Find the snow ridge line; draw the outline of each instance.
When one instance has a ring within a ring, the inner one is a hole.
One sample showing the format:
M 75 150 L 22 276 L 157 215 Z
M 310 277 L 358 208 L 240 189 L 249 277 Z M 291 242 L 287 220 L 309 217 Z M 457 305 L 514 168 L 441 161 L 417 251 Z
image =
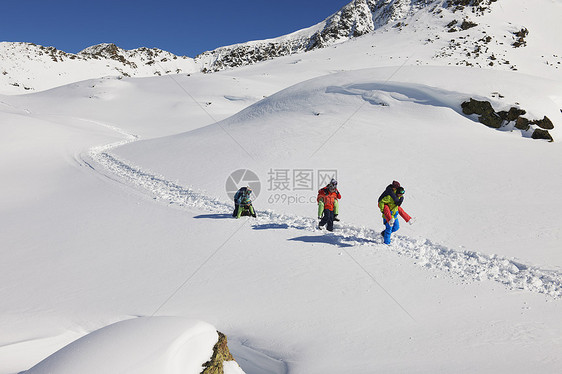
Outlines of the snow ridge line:
M 480 281 L 487 279 L 501 283 L 511 289 L 520 289 L 543 294 L 556 298 L 562 297 L 562 273 L 525 265 L 516 261 L 494 255 L 487 255 L 471 251 L 456 251 L 425 239 L 414 239 L 394 234 L 392 246 L 384 245 L 379 231 L 362 227 L 347 225 L 339 225 L 338 232 L 329 234 L 328 242 L 343 247 L 362 245 L 375 245 L 390 249 L 400 255 L 414 259 L 418 265 L 428 269 L 434 269 L 449 272 L 468 280 Z M 124 141 L 101 147 L 92 148 L 89 153 L 93 159 L 112 173 L 132 184 L 148 191 L 157 199 L 182 207 L 194 208 L 207 212 L 231 215 L 233 208 L 233 204 L 203 194 L 161 177 L 146 172 L 121 160 L 106 151 L 118 146 L 136 140 L 135 136 L 128 135 Z M 258 211 L 258 217 L 255 221 L 254 228 L 289 228 L 314 232 L 318 232 L 316 219 L 314 218 L 276 213 L 270 210 Z

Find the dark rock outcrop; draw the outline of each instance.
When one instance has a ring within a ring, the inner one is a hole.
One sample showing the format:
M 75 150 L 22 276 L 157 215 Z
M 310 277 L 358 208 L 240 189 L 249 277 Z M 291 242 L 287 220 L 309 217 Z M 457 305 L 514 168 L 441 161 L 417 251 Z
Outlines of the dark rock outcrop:
M 525 38 L 529 33 L 528 29 L 524 28 L 523 28 L 519 31 L 514 33 L 515 37 L 517 38 L 515 42 L 511 45 L 515 48 L 521 47 L 525 47 L 526 46 L 526 42 Z
M 548 131 L 548 130 L 539 129 L 535 129 L 532 135 L 532 138 L 535 139 L 541 139 L 548 140 L 552 142 L 554 140 Z
M 486 101 L 481 101 L 475 100 L 471 98 L 469 102 L 464 102 L 461 104 L 462 110 L 464 114 L 469 115 L 475 114 L 479 115 L 479 121 L 485 125 L 489 127 L 496 128 L 500 128 L 503 122 L 503 120 L 498 113 L 495 112 L 490 102 Z
M 224 374 L 223 361 L 235 361 L 229 350 L 227 343 L 227 337 L 222 333 L 217 331 L 219 337 L 218 341 L 213 348 L 213 354 L 210 360 L 203 365 L 205 368 L 200 374 Z
M 448 5 L 450 7 L 458 7 L 460 6 L 465 7 L 469 6 L 478 7 L 484 7 L 488 6 L 492 3 L 498 1 L 496 0 L 449 0 Z
M 511 107 L 506 113 L 506 111 L 502 111 L 498 112 L 498 114 L 502 119 L 507 121 L 509 122 L 514 121 L 522 115 L 526 114 L 526 111 L 515 107 Z
M 534 139 L 544 139 L 554 141 L 548 130 L 553 129 L 554 125 L 550 119 L 545 116 L 540 120 L 530 120 L 524 117 L 526 111 L 516 107 L 512 107 L 507 111 L 496 112 L 489 101 L 481 101 L 470 98 L 470 100 L 466 101 L 461 104 L 462 112 L 467 115 L 471 115 L 476 114 L 480 123 L 492 128 L 498 129 L 514 121 L 514 127 L 522 131 L 529 131 L 532 125 L 540 127 L 534 130 L 531 136 Z
M 545 117 L 541 120 L 536 120 L 530 121 L 530 124 L 536 125 L 541 128 L 546 130 L 550 130 L 554 128 L 554 126 L 550 119 L 548 117 L 544 116 Z
M 519 129 L 524 131 L 529 130 L 530 126 L 529 124 L 529 120 L 523 117 L 520 117 L 516 119 L 515 128 Z

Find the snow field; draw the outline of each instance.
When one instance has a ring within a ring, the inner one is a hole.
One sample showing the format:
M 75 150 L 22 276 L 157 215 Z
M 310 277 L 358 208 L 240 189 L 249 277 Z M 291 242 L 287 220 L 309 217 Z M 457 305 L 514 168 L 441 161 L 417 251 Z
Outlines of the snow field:
M 461 98 L 448 76 L 456 76 L 452 70 L 416 69 L 400 69 L 402 83 L 383 83 L 389 69 L 363 71 L 319 78 L 267 98 L 220 123 L 201 128 L 220 112 L 234 111 L 242 104 L 222 97 L 231 95 L 218 91 L 205 114 L 197 104 L 191 131 L 174 135 L 182 126 L 171 109 L 169 119 L 149 112 L 178 102 L 168 90 L 178 89 L 177 83 L 167 78 L 121 82 L 101 82 L 94 90 L 111 92 L 111 99 L 89 99 L 89 84 L 73 87 L 71 105 L 58 106 L 53 97 L 65 97 L 68 87 L 39 95 L 37 100 L 21 97 L 7 100 L 23 124 L 31 117 L 50 119 L 41 125 L 43 135 L 58 127 L 60 131 L 35 142 L 60 145 L 68 138 L 75 144 L 69 151 L 57 152 L 46 170 L 35 159 L 34 144 L 13 155 L 30 157 L 22 166 L 31 183 L 65 185 L 64 193 L 45 196 L 24 209 L 48 209 L 63 209 L 56 221 L 37 230 L 35 219 L 14 216 L 40 235 L 10 241 L 33 249 L 47 233 L 51 243 L 23 274 L 41 273 L 46 260 L 60 275 L 42 274 L 43 281 L 63 296 L 62 304 L 48 299 L 51 292 L 33 299 L 55 314 L 71 320 L 92 320 L 79 334 L 134 315 L 173 315 L 206 320 L 228 335 L 236 358 L 248 374 L 267 373 L 254 360 L 261 356 L 272 373 L 326 372 L 342 366 L 395 372 L 422 367 L 429 373 L 463 365 L 460 371 L 471 372 L 475 367 L 497 369 L 500 364 L 493 358 L 499 352 L 510 357 L 512 372 L 531 366 L 554 368 L 558 361 L 540 361 L 537 352 L 554 352 L 556 344 L 549 335 L 560 296 L 560 272 L 544 244 L 556 242 L 556 231 L 545 229 L 538 249 L 530 253 L 527 246 L 498 240 L 494 232 L 482 231 L 490 246 L 479 252 L 474 229 L 496 220 L 498 211 L 505 219 L 519 221 L 518 210 L 474 210 L 457 198 L 476 201 L 491 187 L 471 184 L 476 174 L 493 175 L 503 168 L 516 187 L 512 195 L 499 177 L 497 202 L 517 209 L 522 191 L 533 191 L 534 181 L 527 183 L 512 170 L 526 170 L 539 158 L 555 164 L 556 146 L 490 130 L 458 114 L 455 108 Z M 331 235 L 315 230 L 315 204 L 288 206 L 267 204 L 267 190 L 257 198 L 258 220 L 231 221 L 232 204 L 225 199 L 225 180 L 232 171 L 242 167 L 257 171 L 263 183 L 269 168 L 334 167 L 340 171 L 344 223 Z M 390 247 L 380 243 L 380 216 L 365 208 L 363 197 L 377 198 L 381 188 L 396 177 L 408 188 L 407 211 L 419 219 L 414 226 L 404 225 Z M 500 160 L 497 166 L 470 152 L 476 139 L 486 157 L 499 153 L 515 159 L 515 168 Z M 25 347 L 37 357 L 45 357 L 70 338 L 62 336 L 46 349 L 33 339 Z M 432 239 L 452 231 L 467 250 Z M 396 151 L 393 137 L 400 138 L 399 155 L 388 169 L 376 167 Z M 430 76 L 440 75 L 448 83 L 438 90 L 427 84 Z M 255 99 L 267 85 L 252 88 L 250 77 L 242 77 Z M 453 206 L 454 215 L 434 206 L 441 198 Z M 95 138 L 83 140 L 80 131 L 67 132 L 78 124 L 81 131 L 99 133 Z M 142 109 L 152 86 L 159 93 L 147 109 Z M 528 150 L 542 154 L 525 162 L 519 151 Z M 435 162 L 449 175 L 426 174 Z M 558 186 L 556 173 L 542 177 L 547 185 Z M 82 183 L 63 183 L 77 172 Z M 27 305 L 11 292 L 7 297 L 18 305 Z M 65 169 L 68 177 L 49 172 L 53 168 Z M 320 146 L 336 130 L 335 142 Z M 471 346 L 476 357 L 462 353 L 465 346 Z M 510 232 L 528 236 L 528 231 L 516 227 Z M 38 170 L 43 172 L 44 182 L 34 182 Z M 226 293 L 222 281 L 237 286 Z M 132 109 L 140 111 L 134 121 L 128 115 Z M 33 310 L 20 313 L 35 321 Z M 325 126 L 330 128 L 321 138 L 317 131 Z M 32 195 L 21 193 L 21 200 L 33 200 Z M 422 83 L 403 83 L 416 76 Z M 10 338 L 3 352 L 13 351 Z M 21 279 L 12 269 L 4 274 Z M 74 228 L 69 234 L 63 227 L 68 223 Z M 330 331 L 324 343 L 316 339 Z M 471 156 L 454 156 L 460 149 Z M 31 282 L 19 280 L 21 290 Z M 490 349 L 497 341 L 510 342 Z M 472 282 L 489 278 L 498 282 Z M 124 102 L 129 110 L 120 115 Z M 441 305 L 450 309 L 444 317 Z
M 415 259 L 420 266 L 451 272 L 463 278 L 479 281 L 489 279 L 502 283 L 513 289 L 522 289 L 545 294 L 557 298 L 562 297 L 562 274 L 556 271 L 543 270 L 537 267 L 523 265 L 513 260 L 494 255 L 490 256 L 470 251 L 459 252 L 431 242 L 430 240 L 420 241 L 395 234 L 391 248 L 396 253 Z M 109 153 L 96 150 L 90 153 L 95 160 L 109 171 L 127 183 L 142 188 L 156 199 L 168 204 L 198 209 L 209 213 L 232 214 L 233 204 L 196 192 L 191 189 L 157 176 L 146 173 L 118 159 Z M 342 244 L 350 246 L 361 245 L 372 245 L 376 248 L 384 245 L 379 231 L 367 228 L 336 224 L 336 232 L 329 235 L 331 244 L 338 245 Z M 270 210 L 264 211 L 258 210 L 258 217 L 252 226 L 276 226 L 312 232 L 317 232 L 317 219 L 276 213 Z

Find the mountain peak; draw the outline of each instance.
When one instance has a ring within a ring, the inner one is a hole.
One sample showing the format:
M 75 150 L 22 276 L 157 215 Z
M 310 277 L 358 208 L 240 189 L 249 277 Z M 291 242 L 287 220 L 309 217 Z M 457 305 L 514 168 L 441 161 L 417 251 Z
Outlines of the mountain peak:
M 79 55 L 90 56 L 110 57 L 117 55 L 125 50 L 120 48 L 113 43 L 102 43 L 100 44 L 94 45 L 84 49 L 78 53 Z

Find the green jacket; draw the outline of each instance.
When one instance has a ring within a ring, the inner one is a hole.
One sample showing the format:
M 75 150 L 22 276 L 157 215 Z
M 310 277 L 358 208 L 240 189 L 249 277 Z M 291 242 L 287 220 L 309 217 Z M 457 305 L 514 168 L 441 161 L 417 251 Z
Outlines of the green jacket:
M 391 221 L 389 220 L 396 215 L 397 211 L 401 217 L 407 222 L 411 221 L 411 217 L 405 212 L 401 206 L 397 205 L 392 197 L 389 195 L 382 198 L 379 202 L 379 209 L 381 210 L 383 218 L 387 221 Z M 386 212 L 385 211 L 385 206 L 387 207 Z
M 378 205 L 381 212 L 384 212 L 384 206 L 387 205 L 391 211 L 393 216 L 398 210 L 398 206 L 390 195 L 385 196 L 382 200 L 380 200 Z

